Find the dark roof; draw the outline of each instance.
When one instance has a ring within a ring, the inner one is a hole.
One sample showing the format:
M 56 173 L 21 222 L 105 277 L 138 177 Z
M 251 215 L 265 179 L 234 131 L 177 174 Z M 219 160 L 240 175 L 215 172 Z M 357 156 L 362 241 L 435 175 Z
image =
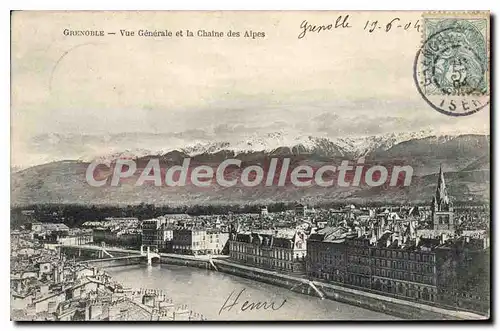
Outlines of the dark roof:
M 274 247 L 293 248 L 293 240 L 294 236 L 290 236 L 281 234 L 276 235 L 269 231 L 256 231 L 258 232 L 246 233 L 238 233 L 235 240 L 239 242 L 253 243 L 259 245 L 266 247 Z
M 392 235 L 392 232 L 386 232 L 378 239 L 377 243 L 377 247 L 386 247 L 387 245 L 387 241 L 391 239 Z
M 62 223 L 42 223 L 42 228 L 46 231 L 68 231 L 69 229 L 70 228 L 66 225 Z

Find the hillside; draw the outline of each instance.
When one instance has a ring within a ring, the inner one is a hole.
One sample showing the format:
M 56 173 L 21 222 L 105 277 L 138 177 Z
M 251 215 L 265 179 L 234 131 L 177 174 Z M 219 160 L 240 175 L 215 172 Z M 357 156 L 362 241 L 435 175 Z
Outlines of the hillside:
M 334 200 L 360 203 L 366 201 L 374 201 L 392 203 L 420 202 L 429 201 L 435 190 L 436 174 L 442 164 L 450 194 L 455 200 L 466 201 L 479 201 L 488 200 L 490 195 L 489 136 L 474 135 L 417 137 L 408 139 L 400 142 L 393 140 L 383 143 L 379 141 L 366 150 L 366 144 L 360 149 L 355 150 L 324 140 L 317 140 L 311 145 L 312 138 L 303 143 L 292 146 L 283 146 L 266 150 L 232 150 L 230 144 L 218 144 L 218 148 L 198 149 L 199 155 L 192 150 L 173 150 L 161 155 L 136 155 L 128 153 L 144 163 L 152 157 L 160 157 L 163 163 L 169 165 L 180 164 L 185 157 L 191 157 L 194 164 L 216 165 L 227 158 L 236 158 L 242 160 L 245 165 L 254 164 L 265 164 L 273 157 L 291 157 L 292 165 L 303 164 L 339 164 L 341 160 L 355 159 L 361 155 L 365 155 L 367 164 L 382 164 L 387 166 L 396 163 L 411 165 L 414 169 L 414 176 L 410 187 L 403 188 L 339 187 L 335 186 L 326 188 L 315 186 L 306 189 L 288 185 L 281 187 L 274 186 L 266 187 L 262 185 L 251 188 L 237 185 L 228 189 L 214 184 L 210 187 L 201 189 L 195 186 L 175 187 L 157 187 L 150 185 L 134 186 L 132 182 L 116 187 L 105 186 L 100 188 L 91 187 L 85 180 L 85 173 L 89 162 L 70 160 L 54 162 L 36 166 L 11 174 L 11 200 L 14 205 L 45 203 L 116 204 L 124 205 L 141 203 L 168 204 L 208 204 L 224 202 L 231 203 L 268 203 L 276 201 L 292 201 L 317 202 Z M 228 175 L 235 177 L 240 175 L 239 170 L 235 170 Z M 117 154 L 114 158 L 125 155 Z

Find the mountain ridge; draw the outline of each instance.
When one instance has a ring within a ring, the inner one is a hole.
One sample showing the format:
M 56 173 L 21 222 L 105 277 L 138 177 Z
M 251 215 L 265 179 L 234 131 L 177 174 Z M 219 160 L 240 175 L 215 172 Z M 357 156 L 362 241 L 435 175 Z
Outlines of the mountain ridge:
M 55 161 L 32 167 L 11 174 L 11 204 L 54 203 L 114 204 L 134 204 L 142 202 L 158 204 L 203 204 L 259 202 L 264 204 L 276 201 L 302 201 L 306 203 L 317 201 L 339 201 L 357 203 L 371 201 L 393 203 L 406 203 L 428 201 L 432 195 L 435 188 L 435 176 L 441 165 L 445 171 L 449 189 L 458 201 L 488 201 L 490 193 L 489 183 L 490 179 L 490 136 L 472 134 L 453 136 L 425 136 L 414 135 L 412 139 L 404 140 L 402 136 L 387 137 L 368 145 L 358 144 L 364 148 L 370 146 L 369 152 L 359 148 L 354 151 L 362 151 L 367 164 L 378 164 L 387 165 L 401 163 L 411 165 L 414 170 L 411 186 L 402 188 L 336 187 L 323 188 L 315 186 L 306 189 L 290 186 L 281 187 L 274 186 L 249 188 L 238 185 L 227 189 L 214 184 L 205 189 L 187 185 L 183 187 L 157 187 L 145 185 L 137 187 L 132 184 L 125 184 L 118 187 L 91 188 L 85 179 L 85 173 L 90 161 L 78 160 Z M 191 157 L 192 165 L 203 164 L 213 165 L 225 159 L 234 158 L 242 160 L 243 164 L 264 164 L 274 157 L 290 157 L 291 165 L 306 164 L 320 165 L 329 163 L 334 165 L 342 160 L 355 161 L 359 155 L 351 150 L 351 154 L 347 153 L 345 147 L 342 153 L 327 141 L 310 139 L 305 144 L 289 147 L 282 146 L 266 151 L 242 151 L 228 150 L 232 145 L 220 144 L 221 148 L 199 149 L 200 155 L 190 149 L 191 155 L 182 150 L 174 150 L 158 155 L 149 155 L 148 150 L 143 150 L 144 156 L 138 156 L 132 150 L 124 153 L 113 154 L 113 158 L 120 157 L 132 157 L 145 164 L 150 158 L 157 157 L 168 164 L 181 164 L 184 157 Z M 228 174 L 234 178 L 240 175 L 241 169 Z
M 196 157 L 202 155 L 213 155 L 217 153 L 236 156 L 241 154 L 258 153 L 262 152 L 271 155 L 281 155 L 288 154 L 292 155 L 311 154 L 328 157 L 343 157 L 350 159 L 379 154 L 405 142 L 420 139 L 435 139 L 441 142 L 449 141 L 461 137 L 473 136 L 480 140 L 485 137 L 489 140 L 490 135 L 469 134 L 447 135 L 431 135 L 426 131 L 403 133 L 353 138 L 329 138 L 308 136 L 284 139 L 282 134 L 275 133 L 269 136 L 276 141 L 269 142 L 260 138 L 256 141 L 245 139 L 234 142 L 220 141 L 191 144 L 185 147 L 153 151 L 145 149 L 128 150 L 108 155 L 101 155 L 94 158 L 80 158 L 85 161 L 96 160 L 103 162 L 114 160 L 118 158 L 140 158 L 150 156 L 157 156 L 161 157 L 173 153 L 181 154 L 185 157 Z

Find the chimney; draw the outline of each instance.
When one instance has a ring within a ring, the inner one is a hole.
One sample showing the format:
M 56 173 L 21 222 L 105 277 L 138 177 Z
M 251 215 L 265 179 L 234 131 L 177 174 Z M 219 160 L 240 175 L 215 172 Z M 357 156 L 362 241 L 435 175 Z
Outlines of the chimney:
M 86 302 L 85 309 L 85 320 L 89 321 L 91 317 L 90 310 L 90 303 L 88 302 Z
M 370 244 L 374 244 L 378 241 L 377 240 L 376 234 L 374 229 L 371 230 L 371 235 Z
M 59 282 L 64 282 L 65 280 L 64 270 L 64 266 L 62 264 L 59 268 L 58 266 Z
M 415 237 L 415 225 L 414 221 L 410 221 L 409 226 L 410 237 L 413 238 Z
M 58 269 L 56 265 L 53 269 L 53 275 L 54 283 L 58 283 L 60 282 Z

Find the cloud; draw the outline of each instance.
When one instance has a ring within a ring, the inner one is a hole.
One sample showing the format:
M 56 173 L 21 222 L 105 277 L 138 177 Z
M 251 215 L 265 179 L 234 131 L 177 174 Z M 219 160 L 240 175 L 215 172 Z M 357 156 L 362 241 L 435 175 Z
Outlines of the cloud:
M 429 107 L 416 90 L 411 76 L 416 47 L 420 42 L 420 34 L 368 34 L 360 29 L 341 30 L 326 34 L 311 34 L 303 40 L 297 40 L 298 28 L 304 13 L 232 13 L 112 13 L 51 13 L 17 12 L 12 21 L 12 132 L 12 161 L 14 165 L 85 155 L 105 153 L 123 148 L 165 149 L 201 141 L 239 140 L 249 135 L 264 135 L 277 131 L 299 136 L 307 135 L 331 137 L 371 135 L 431 128 L 437 132 L 481 130 L 489 131 L 489 114 L 486 109 L 471 116 L 456 118 L 440 114 Z M 120 38 L 65 38 L 60 31 L 76 22 L 83 26 L 96 26 L 111 31 L 122 29 L 125 21 L 130 30 L 166 26 L 171 29 L 255 30 L 267 31 L 265 39 L 240 38 L 236 40 L 204 38 L 174 38 L 166 40 L 151 38 L 129 38 L 126 43 Z M 309 21 L 328 22 L 330 13 L 310 13 Z M 400 18 L 411 21 L 419 18 L 419 13 L 407 12 Z M 88 42 L 97 43 L 84 47 L 74 47 Z

